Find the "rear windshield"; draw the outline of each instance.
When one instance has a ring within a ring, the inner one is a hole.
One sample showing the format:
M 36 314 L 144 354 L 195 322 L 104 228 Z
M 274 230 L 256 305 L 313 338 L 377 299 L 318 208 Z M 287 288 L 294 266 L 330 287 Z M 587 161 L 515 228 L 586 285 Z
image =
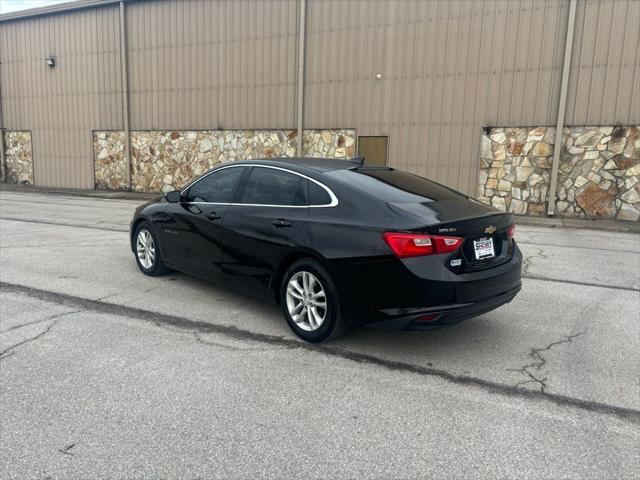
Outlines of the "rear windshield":
M 328 174 L 365 192 L 390 203 L 418 203 L 436 201 L 461 199 L 461 194 L 422 177 L 399 170 L 389 169 L 372 169 L 362 168 L 354 170 L 339 170 L 328 172 Z

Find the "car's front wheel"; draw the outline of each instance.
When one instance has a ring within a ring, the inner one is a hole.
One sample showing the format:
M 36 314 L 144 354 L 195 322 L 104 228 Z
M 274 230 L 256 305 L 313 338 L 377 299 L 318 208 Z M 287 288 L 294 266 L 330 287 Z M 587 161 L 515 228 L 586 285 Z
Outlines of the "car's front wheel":
M 329 274 L 325 268 L 318 262 L 309 258 L 299 260 L 292 264 L 284 275 L 281 287 L 281 304 L 285 318 L 295 334 L 304 340 L 315 343 L 338 337 L 346 330 L 346 324 L 341 311 L 339 297 Z
M 134 236 L 134 251 L 137 265 L 144 274 L 151 276 L 157 276 L 165 274 L 168 270 L 163 263 L 160 254 L 157 238 L 155 234 L 151 229 L 146 222 L 142 222 L 137 227 Z

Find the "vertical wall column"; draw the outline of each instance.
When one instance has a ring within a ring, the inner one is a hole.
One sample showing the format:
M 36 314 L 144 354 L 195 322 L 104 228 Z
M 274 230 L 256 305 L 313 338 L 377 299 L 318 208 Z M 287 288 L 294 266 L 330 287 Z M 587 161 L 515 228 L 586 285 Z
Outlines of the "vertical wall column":
M 303 125 L 304 103 L 304 82 L 305 60 L 305 48 L 306 4 L 306 0 L 300 0 L 300 14 L 299 37 L 298 77 L 297 123 L 297 136 L 298 140 L 297 145 L 297 156 L 302 158 L 303 146 Z
M 561 86 L 557 112 L 556 133 L 558 137 L 555 142 L 554 146 L 550 185 L 547 208 L 547 214 L 552 217 L 555 213 L 556 205 L 556 189 L 562 144 L 562 137 L 564 122 L 568 84 L 568 79 L 570 72 L 570 66 L 572 51 L 577 0 L 571 0 L 569 6 L 569 13 L 567 23 L 567 31 L 565 41 L 565 48 L 561 79 Z
M 128 84 L 128 60 L 126 38 L 126 28 L 125 5 L 125 1 L 120 1 L 119 5 L 120 23 L 120 45 L 121 67 L 122 99 L 123 124 L 125 136 L 124 146 L 125 150 L 125 156 L 127 164 L 127 181 L 128 189 L 131 189 L 132 182 L 131 177 L 132 164 L 131 160 L 130 135 Z
M 7 179 L 7 173 L 5 155 L 4 132 L 4 128 L 0 123 L 0 180 L 6 183 Z
M 5 154 L 4 129 L 4 122 L 2 108 L 2 93 L 1 82 L 0 85 L 0 180 L 7 182 L 7 172 Z

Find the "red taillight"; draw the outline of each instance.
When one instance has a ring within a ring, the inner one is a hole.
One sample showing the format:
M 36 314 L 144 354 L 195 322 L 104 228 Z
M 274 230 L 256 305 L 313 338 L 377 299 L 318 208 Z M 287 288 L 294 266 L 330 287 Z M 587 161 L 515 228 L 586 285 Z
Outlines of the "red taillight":
M 508 239 L 512 239 L 514 235 L 516 227 L 516 225 L 515 224 L 511 224 L 508 228 L 507 231 L 507 235 Z
M 389 232 L 385 232 L 382 237 L 392 250 L 398 257 L 403 258 L 453 252 L 459 248 L 462 243 L 463 239 L 458 237 L 435 236 L 431 235 L 403 233 Z
M 431 236 L 433 242 L 434 240 L 436 247 L 436 253 L 450 253 L 455 251 L 459 248 L 462 243 L 463 239 L 458 237 Z

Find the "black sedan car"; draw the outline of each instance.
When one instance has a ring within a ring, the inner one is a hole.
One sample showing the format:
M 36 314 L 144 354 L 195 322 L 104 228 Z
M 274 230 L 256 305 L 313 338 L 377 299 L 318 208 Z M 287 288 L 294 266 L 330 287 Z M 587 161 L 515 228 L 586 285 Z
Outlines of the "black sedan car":
M 131 246 L 140 270 L 147 275 L 160 275 L 172 269 L 248 292 L 279 304 L 291 329 L 304 340 L 318 342 L 334 338 L 352 324 L 369 324 L 388 329 L 428 329 L 480 315 L 512 300 L 521 288 L 521 254 L 513 239 L 514 227 L 512 214 L 499 212 L 471 198 L 422 177 L 387 167 L 369 167 L 353 161 L 322 159 L 275 159 L 237 162 L 218 166 L 189 183 L 181 192 L 173 191 L 136 209 L 131 225 Z

